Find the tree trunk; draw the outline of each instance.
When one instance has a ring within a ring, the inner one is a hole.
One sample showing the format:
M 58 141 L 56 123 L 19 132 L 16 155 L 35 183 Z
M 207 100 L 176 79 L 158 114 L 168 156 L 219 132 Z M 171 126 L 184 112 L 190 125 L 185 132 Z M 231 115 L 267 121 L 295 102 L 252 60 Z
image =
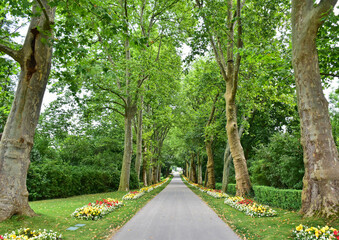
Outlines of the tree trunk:
M 232 92 L 232 86 L 229 81 L 226 84 L 226 92 L 225 96 L 226 102 L 226 111 L 227 123 L 226 125 L 228 141 L 230 146 L 230 150 L 232 155 L 235 170 L 236 186 L 236 195 L 244 197 L 244 196 L 253 194 L 246 161 L 238 132 L 237 120 L 235 100 L 235 96 Z
M 152 174 L 153 172 L 152 176 L 152 180 L 153 184 L 157 183 L 157 159 L 155 158 L 153 158 L 152 167 Z
M 215 181 L 214 164 L 214 159 L 212 147 L 212 141 L 208 140 L 206 141 L 205 142 L 206 150 L 208 158 L 207 163 L 207 167 L 206 165 L 207 171 L 207 176 L 208 174 L 207 181 L 206 187 L 208 188 L 215 189 Z
M 198 153 L 197 155 L 198 171 L 198 184 L 201 185 L 202 185 L 203 181 L 202 183 L 202 162 L 200 157 Z
M 53 33 L 49 23 L 54 21 L 55 13 L 55 8 L 50 8 L 45 1 L 41 1 L 45 8 L 45 13 L 38 16 L 32 17 L 23 47 L 20 51 L 11 50 L 11 53 L 3 50 L 3 46 L 0 46 L 0 50 L 8 54 L 20 63 L 21 69 L 18 86 L 12 106 L 11 111 L 8 117 L 0 144 L 0 221 L 4 221 L 14 215 L 21 215 L 34 216 L 35 214 L 28 204 L 28 193 L 26 185 L 27 172 L 30 164 L 30 152 L 33 145 L 33 140 L 36 126 L 38 122 L 43 98 L 50 71 L 52 54 L 52 50 L 51 39 L 53 39 Z M 33 13 L 37 14 L 36 5 L 33 8 Z M 47 40 L 47 44 L 41 41 L 42 39 Z M 46 21 L 46 14 L 48 18 Z
M 147 158 L 146 156 L 147 148 L 148 147 L 144 146 L 143 151 L 144 151 L 144 155 L 142 156 L 144 156 L 142 160 L 142 178 L 144 186 L 148 186 L 147 181 Z
M 194 159 L 194 153 L 191 154 L 190 170 L 191 171 L 190 176 L 191 177 L 190 180 L 195 183 L 197 183 L 196 167 L 196 165 Z
M 303 147 L 304 157 L 305 173 L 303 181 L 302 202 L 301 213 L 306 216 L 336 217 L 338 217 L 339 211 L 339 176 L 338 172 L 339 166 L 338 152 L 333 138 L 328 109 L 328 103 L 323 94 L 316 47 L 316 38 L 319 27 L 322 25 L 324 17 L 330 12 L 337 1 L 323 1 L 314 8 L 313 1 L 300 1 L 292 0 L 292 58 L 295 75 L 301 132 L 301 143 Z
M 229 143 L 227 143 L 224 155 L 224 165 L 223 172 L 222 187 L 222 191 L 226 193 L 227 189 L 229 174 L 229 167 L 232 160 L 232 156 L 230 152 L 230 148 Z M 242 126 L 239 128 L 239 137 L 241 140 L 241 137 L 244 131 L 245 130 L 244 125 L 240 125 Z
M 158 182 L 162 181 L 161 180 L 161 165 L 159 162 L 158 169 Z
M 121 171 L 120 182 L 118 191 L 129 191 L 130 170 L 131 164 L 131 160 L 133 152 L 133 148 L 132 137 L 133 137 L 132 130 L 132 121 L 135 115 L 136 109 L 135 105 L 130 107 L 126 107 L 125 122 L 125 127 L 124 150 L 123 161 Z
M 151 165 L 148 169 L 147 176 L 147 181 L 148 185 L 152 185 L 152 174 L 153 176 L 152 172 L 152 168 Z
M 206 167 L 204 181 L 204 187 L 208 186 L 207 185 L 208 173 L 207 165 Z
M 189 180 L 189 164 L 187 160 L 185 160 L 186 164 L 186 176 Z
M 224 154 L 224 163 L 223 170 L 222 187 L 222 191 L 226 193 L 228 184 L 229 174 L 229 170 L 230 162 L 232 161 L 232 157 L 230 153 L 230 148 L 228 143 L 227 142 L 226 148 Z
M 136 154 L 135 169 L 137 174 L 137 178 L 139 181 L 140 177 L 140 168 L 142 160 L 142 140 L 143 122 L 142 124 L 143 118 L 143 96 L 140 97 L 141 105 L 137 115 L 138 122 L 137 131 L 137 147 Z

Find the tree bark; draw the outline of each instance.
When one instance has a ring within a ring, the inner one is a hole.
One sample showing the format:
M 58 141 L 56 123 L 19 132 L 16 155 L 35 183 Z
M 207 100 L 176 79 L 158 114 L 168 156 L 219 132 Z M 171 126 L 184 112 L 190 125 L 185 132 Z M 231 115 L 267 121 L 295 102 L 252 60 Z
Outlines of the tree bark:
M 198 184 L 201 185 L 202 185 L 203 181 L 202 180 L 202 163 L 201 159 L 199 155 L 199 153 L 197 153 L 197 157 L 198 171 Z
M 126 107 L 125 122 L 125 126 L 124 124 L 125 129 L 124 148 L 123 162 L 122 164 L 120 180 L 119 187 L 118 191 L 129 191 L 130 170 L 133 151 L 133 144 L 132 139 L 133 135 L 132 130 L 132 121 L 135 115 L 136 109 L 135 105 L 130 107 Z
M 140 177 L 140 168 L 142 161 L 142 140 L 143 122 L 142 124 L 143 118 L 143 96 L 141 95 L 140 99 L 141 105 L 137 115 L 138 122 L 137 131 L 137 147 L 136 154 L 135 169 L 137 174 L 137 178 L 139 181 Z
M 208 140 L 206 141 L 205 142 L 206 150 L 208 158 L 207 164 L 206 169 L 207 167 L 207 182 L 206 187 L 208 188 L 215 189 L 215 181 L 214 164 L 214 159 L 212 147 L 212 141 Z
M 222 187 L 222 191 L 226 193 L 227 189 L 229 174 L 229 167 L 232 160 L 232 156 L 230 152 L 230 148 L 229 143 L 227 143 L 224 155 L 224 165 L 223 172 Z M 244 125 L 240 125 L 242 126 L 239 128 L 239 137 L 241 140 L 241 137 L 244 131 L 245 130 Z
M 35 214 L 28 204 L 28 193 L 26 185 L 27 172 L 30 164 L 30 152 L 32 148 L 35 129 L 38 122 L 43 98 L 50 71 L 52 55 L 52 46 L 53 32 L 50 25 L 54 20 L 55 14 L 55 8 L 50 8 L 46 1 L 42 0 L 40 4 L 43 4 L 45 9 L 44 14 L 32 17 L 23 47 L 20 51 L 11 50 L 1 45 L 0 50 L 8 54 L 20 63 L 21 69 L 18 85 L 12 107 L 6 123 L 0 145 L 0 222 L 9 218 L 13 215 L 21 215 L 34 216 Z M 34 4 L 32 13 L 37 14 L 36 8 L 39 6 Z M 42 39 L 47 40 L 47 44 L 42 41 Z
M 158 182 L 162 181 L 161 180 L 161 165 L 159 162 L 158 169 Z
M 205 136 L 205 145 L 208 158 L 207 162 L 207 166 L 206 166 L 208 174 L 207 183 L 206 185 L 208 188 L 215 189 L 215 179 L 214 164 L 213 147 L 212 149 L 213 139 L 213 133 L 206 133 Z M 208 127 L 212 124 L 214 117 L 214 116 L 216 109 L 216 103 L 218 99 L 219 95 L 219 93 L 217 93 L 213 102 L 212 108 L 211 111 L 206 127 Z
M 292 59 L 295 76 L 301 132 L 301 143 L 303 147 L 304 156 L 305 174 L 303 180 L 302 203 L 301 213 L 305 216 L 319 216 L 329 218 L 333 217 L 336 218 L 339 214 L 339 176 L 338 172 L 339 166 L 338 152 L 332 135 L 332 131 L 328 109 L 328 103 L 323 94 L 319 69 L 318 56 L 316 48 L 316 38 L 319 27 L 323 24 L 324 17 L 331 12 L 337 1 L 322 0 L 315 8 L 312 1 L 300 1 L 292 0 Z
M 194 159 L 194 153 L 191 154 L 190 170 L 190 180 L 195 183 L 197 183 L 196 169 L 196 165 Z
M 208 186 L 207 185 L 208 173 L 207 165 L 206 167 L 204 181 L 204 187 Z
M 230 149 L 228 141 L 227 143 L 224 154 L 224 160 L 223 173 L 222 184 L 222 188 L 221 190 L 226 193 L 228 184 L 229 176 L 229 170 L 230 162 L 232 161 L 232 157 L 230 153 Z

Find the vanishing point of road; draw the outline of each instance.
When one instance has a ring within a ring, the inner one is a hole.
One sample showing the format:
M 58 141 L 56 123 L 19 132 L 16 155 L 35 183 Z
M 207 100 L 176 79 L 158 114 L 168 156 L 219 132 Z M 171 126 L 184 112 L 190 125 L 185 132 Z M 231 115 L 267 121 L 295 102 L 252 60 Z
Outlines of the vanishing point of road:
M 240 238 L 228 227 L 226 223 L 221 220 L 213 210 L 196 195 L 185 185 L 177 173 L 169 185 L 145 206 L 110 239 L 113 240 L 220 240 L 240 240 Z

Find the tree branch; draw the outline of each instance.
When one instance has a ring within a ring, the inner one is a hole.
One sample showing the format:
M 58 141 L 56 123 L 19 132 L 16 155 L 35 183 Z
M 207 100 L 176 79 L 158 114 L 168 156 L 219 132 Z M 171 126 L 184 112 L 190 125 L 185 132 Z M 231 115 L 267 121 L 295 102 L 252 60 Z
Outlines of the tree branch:
M 42 0 L 36 0 L 40 6 L 45 16 L 48 26 L 50 26 L 50 20 L 45 7 L 41 1 Z
M 19 51 L 13 49 L 0 43 L 0 51 L 8 55 L 14 59 L 16 61 L 22 65 L 21 50 Z
M 338 0 L 321 0 L 317 7 L 312 9 L 310 22 L 311 21 L 316 21 L 316 24 L 320 26 L 321 26 L 324 21 L 324 18 L 329 15 L 332 11 Z
M 157 62 L 158 61 L 160 56 L 160 52 L 162 40 L 162 36 L 161 34 L 160 39 L 158 50 L 157 56 L 155 60 Z
M 108 91 L 114 94 L 120 98 L 122 100 L 123 100 L 124 104 L 124 108 L 127 104 L 125 98 L 119 93 L 111 89 L 107 88 L 104 87 L 99 85 L 100 84 L 95 84 L 97 87 L 103 90 Z
M 146 75 L 144 78 L 138 81 L 138 88 L 140 88 L 143 83 L 149 76 L 150 75 Z
M 339 79 L 339 75 L 326 73 L 320 73 L 320 75 L 327 76 L 338 77 Z
M 242 36 L 242 31 L 241 12 L 241 5 L 240 0 L 237 0 L 237 14 L 238 18 L 237 23 L 238 21 L 238 37 L 237 46 L 238 50 L 242 48 L 243 47 Z M 236 56 L 235 68 L 234 75 L 233 74 L 234 79 L 233 82 L 234 82 L 232 90 L 232 95 L 234 95 L 235 96 L 237 89 L 239 74 L 240 65 L 241 57 L 240 53 L 238 52 Z
M 105 106 L 104 108 L 112 110 L 123 116 L 125 116 L 125 114 L 115 108 L 109 106 Z

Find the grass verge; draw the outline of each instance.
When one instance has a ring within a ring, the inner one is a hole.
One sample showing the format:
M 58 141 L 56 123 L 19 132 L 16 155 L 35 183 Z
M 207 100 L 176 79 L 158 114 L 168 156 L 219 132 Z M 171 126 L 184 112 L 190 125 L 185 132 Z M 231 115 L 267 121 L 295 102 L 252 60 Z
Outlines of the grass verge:
M 278 208 L 271 208 L 277 211 L 278 216 L 274 217 L 268 217 L 256 218 L 248 216 L 241 212 L 225 204 L 224 203 L 224 199 L 217 199 L 187 184 L 186 184 L 189 188 L 213 209 L 218 215 L 222 219 L 244 240 L 248 240 L 253 239 L 258 240 L 293 239 L 291 235 L 296 226 L 300 224 L 317 227 L 318 225 L 322 227 L 323 226 L 328 225 L 337 229 L 339 228 L 339 220 L 328 222 L 326 220 L 319 218 L 302 218 L 302 216 L 296 212 L 283 210 Z
M 107 239 L 116 230 L 123 225 L 136 214 L 136 212 L 166 187 L 170 181 L 139 198 L 135 200 L 124 201 L 125 205 L 102 218 L 96 221 L 89 221 L 72 218 L 71 215 L 76 208 L 86 205 L 90 202 L 95 202 L 95 200 L 100 200 L 104 198 L 114 198 L 120 200 L 128 192 L 122 191 L 76 196 L 68 198 L 38 201 L 30 202 L 30 206 L 39 215 L 35 217 L 14 216 L 10 219 L 0 223 L 0 235 L 6 233 L 13 231 L 20 228 L 43 229 L 52 230 L 62 234 L 64 240 L 72 240 Z M 68 228 L 77 224 L 87 224 L 74 231 L 65 230 Z

